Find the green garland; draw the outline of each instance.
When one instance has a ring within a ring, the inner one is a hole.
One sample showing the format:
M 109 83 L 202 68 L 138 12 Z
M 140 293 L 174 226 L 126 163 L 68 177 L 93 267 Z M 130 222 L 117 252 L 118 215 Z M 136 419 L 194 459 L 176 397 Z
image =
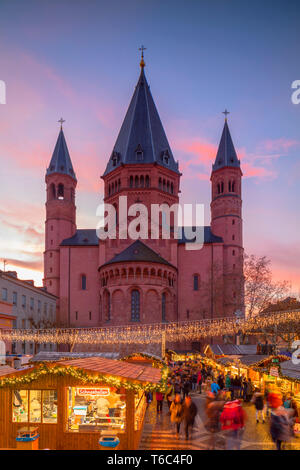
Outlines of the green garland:
M 64 367 L 56 365 L 51 367 L 45 364 L 41 364 L 40 366 L 25 375 L 4 378 L 0 379 L 0 388 L 11 387 L 18 388 L 23 385 L 29 384 L 47 374 L 59 376 L 70 376 L 75 379 L 84 383 L 92 384 L 101 383 L 101 382 L 116 388 L 124 388 L 135 392 L 142 391 L 148 392 L 149 391 L 165 391 L 167 382 L 168 370 L 167 368 L 162 369 L 162 377 L 158 384 L 144 383 L 136 384 L 129 381 L 102 374 L 92 375 L 87 374 L 85 371 L 79 368 L 75 368 L 70 366 Z
M 151 360 L 153 363 L 154 367 L 158 368 L 167 367 L 167 363 L 161 359 L 159 359 L 151 355 L 150 355 L 143 353 L 133 353 L 120 359 L 122 361 L 126 361 L 135 357 L 139 357 Z

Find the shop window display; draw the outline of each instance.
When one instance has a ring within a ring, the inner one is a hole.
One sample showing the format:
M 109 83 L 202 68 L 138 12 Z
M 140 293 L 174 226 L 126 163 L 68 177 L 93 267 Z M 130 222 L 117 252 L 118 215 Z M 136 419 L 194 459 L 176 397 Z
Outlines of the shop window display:
M 121 391 L 111 387 L 70 387 L 67 389 L 68 407 L 68 431 L 77 432 L 88 432 L 109 429 L 125 430 L 126 402 L 126 396 Z
M 12 416 L 13 422 L 44 423 L 57 423 L 57 390 L 14 390 L 12 393 L 12 403 L 13 411 Z

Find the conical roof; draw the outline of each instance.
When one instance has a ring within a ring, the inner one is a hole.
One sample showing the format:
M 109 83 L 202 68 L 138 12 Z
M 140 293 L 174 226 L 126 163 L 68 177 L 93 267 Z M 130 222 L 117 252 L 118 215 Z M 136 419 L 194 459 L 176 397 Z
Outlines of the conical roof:
M 178 173 L 178 165 L 175 161 L 164 130 L 144 73 L 144 66 L 142 66 L 140 76 L 130 103 L 118 136 L 111 156 L 106 168 L 104 175 L 109 173 L 122 164 L 132 164 L 136 163 L 141 164 L 156 163 L 172 170 Z
M 224 167 L 233 167 L 240 168 L 240 161 L 237 156 L 232 140 L 229 129 L 227 119 L 225 119 L 224 127 L 223 130 L 215 162 L 213 165 L 213 171 L 218 170 Z
M 57 173 L 66 174 L 72 177 L 76 180 L 76 176 L 74 171 L 69 153 L 64 135 L 62 128 L 61 127 L 58 137 L 53 154 L 51 159 L 50 164 L 47 170 L 46 175 L 51 175 L 49 174 Z

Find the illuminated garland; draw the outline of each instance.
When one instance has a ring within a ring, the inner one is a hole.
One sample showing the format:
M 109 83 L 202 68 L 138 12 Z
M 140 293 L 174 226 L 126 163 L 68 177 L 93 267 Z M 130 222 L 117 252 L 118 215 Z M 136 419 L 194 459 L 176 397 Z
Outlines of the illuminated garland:
M 241 363 L 239 359 L 235 360 L 240 364 L 242 368 L 251 369 L 252 369 L 258 372 L 262 372 L 261 367 L 262 366 L 267 366 L 272 364 L 272 360 L 273 358 L 277 358 L 282 362 L 289 360 L 290 360 L 290 357 L 282 355 L 279 355 L 275 356 L 271 356 L 268 358 L 257 362 L 250 365 L 246 365 L 242 363 Z M 280 364 L 278 364 L 278 368 L 279 377 L 282 379 L 299 384 L 300 384 L 300 377 L 296 378 L 284 375 L 281 370 Z M 226 367 L 234 366 L 234 363 L 232 363 L 228 362 L 224 364 L 218 363 L 216 361 L 212 360 L 216 368 L 221 366 Z M 274 368 L 277 364 L 275 363 L 274 363 Z M 300 375 L 300 371 L 299 369 L 299 373 Z
M 0 340 L 6 340 L 14 342 L 27 342 L 61 344 L 100 344 L 104 345 L 109 344 L 146 344 L 161 343 L 164 334 L 168 342 L 175 342 L 199 340 L 199 339 L 227 335 L 234 335 L 239 333 L 246 334 L 257 334 L 264 330 L 268 329 L 272 334 L 275 326 L 285 326 L 292 332 L 296 331 L 299 327 L 300 317 L 300 310 L 293 311 L 268 313 L 267 315 L 261 315 L 248 319 L 238 319 L 231 317 L 219 318 L 212 320 L 202 320 L 178 322 L 146 324 L 140 325 L 129 325 L 101 328 L 103 327 L 95 328 L 43 329 L 39 330 L 33 329 L 20 329 L 0 330 Z
M 152 364 L 155 368 L 160 368 L 167 367 L 167 366 L 166 362 L 161 359 L 160 359 L 149 354 L 143 353 L 133 353 L 131 354 L 126 356 L 120 359 L 120 360 L 125 361 L 136 358 L 144 358 L 150 360 L 151 360 Z
M 142 391 L 159 391 L 164 392 L 166 388 L 168 372 L 167 368 L 162 369 L 161 379 L 158 384 L 144 383 L 137 384 L 128 380 L 124 380 L 102 374 L 91 375 L 87 373 L 82 369 L 69 366 L 64 366 L 64 367 L 56 365 L 50 367 L 44 363 L 43 363 L 32 371 L 23 376 L 5 377 L 0 380 L 0 388 L 13 387 L 17 389 L 21 386 L 29 384 L 48 374 L 58 376 L 64 376 L 62 377 L 70 376 L 73 378 L 86 384 L 93 384 L 104 383 L 112 387 L 119 388 L 124 388 L 135 392 Z

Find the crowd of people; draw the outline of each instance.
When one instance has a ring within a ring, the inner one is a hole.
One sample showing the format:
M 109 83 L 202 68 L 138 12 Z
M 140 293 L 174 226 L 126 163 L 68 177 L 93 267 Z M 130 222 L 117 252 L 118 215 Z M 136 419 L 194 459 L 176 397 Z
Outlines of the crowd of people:
M 278 451 L 283 448 L 283 444 L 289 442 L 294 435 L 294 424 L 299 421 L 297 405 L 291 394 L 284 396 L 278 391 L 266 387 L 262 390 L 254 386 L 250 379 L 244 376 L 225 374 L 202 361 L 192 361 L 185 363 L 174 363 L 170 369 L 166 394 L 156 392 L 157 414 L 162 413 L 164 400 L 166 401 L 171 422 L 174 426 L 178 438 L 182 422 L 183 423 L 186 440 L 190 438 L 198 411 L 197 407 L 192 398 L 199 394 L 203 394 L 206 418 L 204 425 L 210 436 L 210 449 L 215 449 L 218 433 L 224 430 L 223 434 L 226 438 L 226 449 L 240 449 L 241 443 L 248 418 L 246 410 L 250 405 L 254 406 L 257 425 L 268 420 L 270 435 Z

